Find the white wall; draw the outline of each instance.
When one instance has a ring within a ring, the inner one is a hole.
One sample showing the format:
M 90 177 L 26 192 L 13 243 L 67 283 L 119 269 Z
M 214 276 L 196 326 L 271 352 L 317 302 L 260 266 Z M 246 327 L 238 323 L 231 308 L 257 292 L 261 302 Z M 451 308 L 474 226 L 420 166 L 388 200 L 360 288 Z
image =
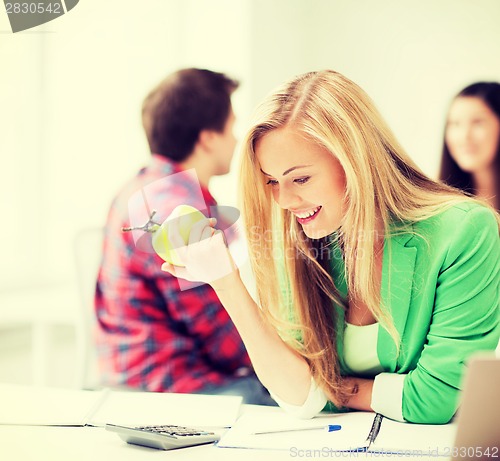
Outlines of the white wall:
M 252 82 L 257 99 L 263 97 L 272 86 L 296 73 L 327 68 L 338 70 L 356 82 L 367 91 L 390 124 L 405 148 L 428 174 L 436 175 L 446 108 L 452 96 L 467 84 L 483 79 L 500 80 L 500 0 L 419 0 L 315 0 L 311 1 L 293 0 L 274 1 L 256 0 L 254 14 L 252 46 Z
M 1 231 L 2 241 L 8 242 L 0 260 L 0 290 L 72 279 L 73 273 L 71 244 L 77 230 L 86 226 L 97 226 L 103 223 L 111 200 L 121 184 L 148 160 L 149 156 L 140 118 L 141 103 L 148 91 L 169 73 L 183 66 L 203 66 L 228 73 L 238 79 L 245 80 L 248 73 L 248 39 L 245 2 L 218 0 L 208 2 L 175 0 L 151 0 L 139 7 L 137 2 L 118 0 L 84 0 L 68 14 L 35 30 L 9 35 L 6 18 L 0 14 L 0 61 L 2 68 L 0 76 L 0 152 L 2 159 L 1 181 L 3 226 Z M 248 85 L 235 96 L 235 111 L 249 112 Z M 223 182 L 218 190 L 228 188 Z M 224 27 L 219 26 L 223 18 Z
M 446 105 L 454 93 L 475 79 L 500 79 L 500 1 L 494 0 L 293 0 L 150 0 L 141 3 L 127 0 L 82 0 L 71 12 L 56 20 L 31 31 L 11 35 L 5 13 L 0 10 L 0 182 L 3 250 L 0 260 L 0 290 L 73 278 L 71 243 L 76 230 L 82 227 L 102 224 L 114 191 L 149 157 L 140 122 L 140 104 L 147 91 L 168 73 L 182 66 L 207 67 L 229 73 L 243 82 L 235 97 L 235 108 L 239 118 L 237 132 L 242 137 L 252 109 L 263 96 L 284 79 L 312 69 L 331 68 L 339 70 L 365 88 L 390 123 L 402 143 L 426 172 L 436 174 Z M 223 204 L 235 204 L 236 174 L 213 182 L 215 194 Z

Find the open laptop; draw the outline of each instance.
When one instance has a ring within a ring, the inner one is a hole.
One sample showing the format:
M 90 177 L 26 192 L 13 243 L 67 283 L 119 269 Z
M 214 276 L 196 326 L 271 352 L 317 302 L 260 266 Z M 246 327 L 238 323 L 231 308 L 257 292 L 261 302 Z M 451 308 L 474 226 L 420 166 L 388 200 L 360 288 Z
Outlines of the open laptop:
M 500 358 L 488 355 L 475 355 L 468 363 L 463 389 L 461 405 L 457 417 L 457 429 L 452 460 L 477 459 L 491 459 L 500 458 Z

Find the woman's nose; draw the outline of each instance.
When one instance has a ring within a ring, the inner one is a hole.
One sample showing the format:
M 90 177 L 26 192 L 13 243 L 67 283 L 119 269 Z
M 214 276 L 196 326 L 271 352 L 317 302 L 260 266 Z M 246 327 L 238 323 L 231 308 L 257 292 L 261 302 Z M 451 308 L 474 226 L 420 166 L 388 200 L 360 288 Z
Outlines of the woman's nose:
M 277 192 L 277 196 L 275 198 L 279 206 L 284 209 L 292 209 L 296 208 L 300 200 L 300 198 L 291 187 L 283 186 Z
M 469 141 L 471 139 L 472 135 L 472 129 L 471 125 L 467 124 L 462 126 L 460 131 L 459 133 L 459 137 L 460 141 L 465 142 Z

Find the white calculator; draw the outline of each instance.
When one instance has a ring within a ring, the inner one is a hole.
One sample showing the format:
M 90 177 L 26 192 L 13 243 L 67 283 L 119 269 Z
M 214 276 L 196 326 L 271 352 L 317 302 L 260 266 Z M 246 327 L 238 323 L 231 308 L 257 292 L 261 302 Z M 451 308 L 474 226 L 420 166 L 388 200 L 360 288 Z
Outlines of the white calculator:
M 199 428 L 192 428 L 175 425 L 166 425 L 131 427 L 110 424 L 106 424 L 105 428 L 109 431 L 116 432 L 125 442 L 157 449 L 168 450 L 182 448 L 215 442 L 219 440 L 220 436 L 216 433 L 207 431 Z

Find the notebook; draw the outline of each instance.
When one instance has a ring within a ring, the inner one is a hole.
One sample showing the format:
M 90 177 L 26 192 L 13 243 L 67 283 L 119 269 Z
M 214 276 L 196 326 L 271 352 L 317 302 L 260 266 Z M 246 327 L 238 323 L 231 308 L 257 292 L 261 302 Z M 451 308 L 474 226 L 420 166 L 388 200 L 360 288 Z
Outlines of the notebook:
M 369 437 L 374 429 L 376 415 L 371 412 L 354 412 L 332 415 L 321 414 L 310 420 L 297 420 L 281 411 L 263 416 L 256 413 L 246 413 L 240 417 L 234 426 L 224 434 L 218 444 L 219 448 L 248 448 L 273 450 L 287 450 L 292 457 L 301 457 L 334 456 L 328 453 L 339 451 L 353 452 L 368 451 L 382 453 L 397 453 L 416 456 L 433 456 L 438 452 L 442 452 L 444 448 L 452 445 L 456 429 L 453 424 L 443 425 L 420 425 L 396 422 L 383 417 L 375 440 L 370 444 Z M 320 428 L 330 425 L 341 425 L 341 430 L 329 432 Z M 289 430 L 290 432 L 255 434 L 257 432 L 271 432 L 276 430 Z
M 239 415 L 242 398 L 238 396 L 223 396 L 211 395 L 118 391 L 106 389 L 101 391 L 71 390 L 71 389 L 0 384 L 0 425 L 82 426 L 103 426 L 107 423 L 126 426 L 158 425 L 171 424 L 186 426 L 230 427 Z
M 218 447 L 225 448 L 248 448 L 286 450 L 294 457 L 321 456 L 327 457 L 337 451 L 365 451 L 377 453 L 406 456 L 444 456 L 448 458 L 459 459 L 471 458 L 470 454 L 480 446 L 484 453 L 488 446 L 489 458 L 500 457 L 498 450 L 500 435 L 500 360 L 490 356 L 473 358 L 468 364 L 460 412 L 453 422 L 445 425 L 433 425 L 402 423 L 378 416 L 371 412 L 355 412 L 340 414 L 321 414 L 310 420 L 298 420 L 279 410 L 272 414 L 266 414 L 264 419 L 261 414 L 248 412 L 239 418 L 234 426 L 221 437 Z M 320 428 L 328 425 L 341 425 L 341 430 L 328 432 Z M 291 431 L 265 434 L 254 434 L 258 432 L 272 432 L 279 430 Z M 370 443 L 370 434 L 374 434 L 372 443 Z M 475 459 L 480 458 L 476 452 Z

